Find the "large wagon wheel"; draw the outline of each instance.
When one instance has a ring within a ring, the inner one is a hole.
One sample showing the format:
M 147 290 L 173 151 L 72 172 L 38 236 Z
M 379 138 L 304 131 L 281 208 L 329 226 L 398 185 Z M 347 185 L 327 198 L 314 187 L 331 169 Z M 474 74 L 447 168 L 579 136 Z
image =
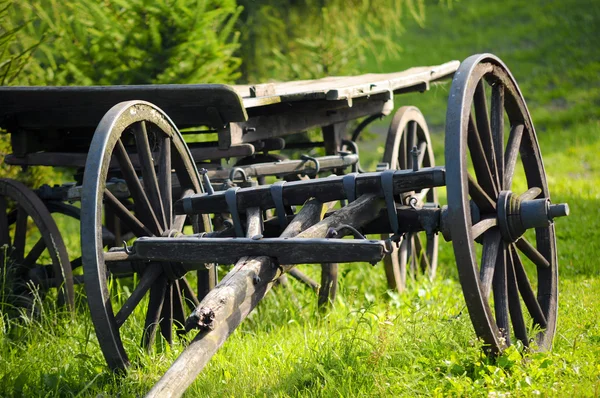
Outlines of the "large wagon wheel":
M 201 185 L 196 167 L 181 135 L 168 117 L 154 105 L 141 101 L 130 101 L 117 104 L 103 117 L 94 134 L 84 172 L 81 219 L 81 234 L 85 284 L 92 318 L 101 348 L 109 366 L 112 370 L 123 369 L 130 363 L 122 339 L 126 322 L 137 308 L 145 313 L 145 324 L 141 334 L 142 347 L 149 349 L 154 345 L 157 327 L 167 342 L 172 342 L 174 321 L 182 328 L 185 321 L 186 306 L 193 310 L 198 304 L 198 299 L 185 277 L 185 269 L 176 263 L 140 262 L 122 261 L 124 252 L 104 252 L 102 238 L 102 222 L 106 207 L 131 229 L 136 237 L 149 236 L 173 237 L 183 233 L 184 225 L 191 223 L 186 215 L 173 215 L 173 201 L 186 195 L 201 192 Z M 138 284 L 126 300 L 120 300 L 111 290 L 111 274 L 123 273 L 138 274 Z M 106 187 L 107 178 L 122 178 L 126 182 L 129 193 L 126 198 L 118 197 Z M 149 291 L 149 300 L 142 300 Z
M 448 103 L 445 147 L 446 155 L 448 207 L 448 221 L 461 284 L 474 329 L 492 353 L 498 353 L 512 342 L 511 325 L 515 337 L 528 347 L 534 334 L 539 348 L 550 348 L 555 333 L 557 310 L 557 261 L 553 217 L 568 214 L 567 205 L 550 205 L 546 176 L 534 128 L 524 99 L 512 75 L 503 63 L 493 55 L 473 55 L 464 61 L 454 76 Z M 520 174 L 526 178 L 527 187 L 515 188 L 517 181 L 513 184 L 513 177 Z M 536 329 L 528 330 L 528 323 Z
M 73 308 L 74 303 L 73 280 L 68 254 L 59 230 L 49 211 L 39 197 L 22 183 L 8 179 L 0 179 L 0 262 L 1 274 L 8 288 L 9 300 L 18 306 L 29 306 L 33 297 L 30 284 L 37 285 L 43 289 L 53 287 L 58 288 L 58 304 Z
M 414 158 L 413 149 L 417 147 L 417 168 L 435 166 L 434 156 L 428 129 L 423 115 L 416 107 L 406 106 L 398 109 L 394 115 L 388 133 L 386 141 L 383 162 L 388 163 L 390 169 L 413 169 Z M 437 268 L 438 246 L 438 235 L 428 236 L 424 233 L 412 233 L 406 235 L 392 253 L 384 258 L 385 271 L 389 289 L 401 292 L 405 289 L 407 268 L 414 274 L 419 269 L 426 273 L 430 278 L 434 278 Z M 417 193 L 415 192 L 403 196 L 404 204 L 408 205 L 411 198 L 417 198 L 417 203 L 412 203 L 418 206 L 426 202 L 431 203 L 438 203 L 437 193 L 435 189 L 426 189 Z

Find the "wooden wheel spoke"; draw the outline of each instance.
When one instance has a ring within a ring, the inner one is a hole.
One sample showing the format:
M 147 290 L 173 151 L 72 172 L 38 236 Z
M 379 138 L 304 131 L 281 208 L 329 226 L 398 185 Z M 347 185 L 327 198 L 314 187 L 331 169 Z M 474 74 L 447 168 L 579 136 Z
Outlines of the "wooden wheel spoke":
M 468 174 L 468 184 L 469 194 L 482 213 L 495 213 L 496 205 L 492 199 L 470 174 Z
M 0 196 L 0 246 L 5 244 L 10 245 L 9 225 L 7 213 L 7 207 L 6 200 L 4 196 Z
M 407 242 L 408 251 L 407 255 L 411 273 L 411 277 L 414 279 L 416 272 L 416 262 L 417 252 L 415 246 L 415 237 L 416 233 L 410 233 Z
M 504 144 L 504 85 L 498 82 L 492 86 L 491 101 L 491 131 L 495 152 L 495 157 L 498 173 L 497 175 L 498 179 L 502 184 L 499 185 L 501 190 L 503 189 L 504 161 L 504 156 L 503 152 Z
M 504 156 L 504 167 L 503 186 L 503 190 L 510 190 L 512 185 L 515 169 L 524 130 L 524 126 L 520 124 L 511 128 L 506 149 Z
M 412 152 L 413 148 L 417 145 L 417 130 L 418 126 L 415 121 L 412 121 L 407 124 L 407 152 L 405 152 L 406 156 L 406 168 L 410 170 L 413 166 L 413 161 Z
M 496 321 L 499 330 L 503 338 L 505 338 L 506 346 L 510 345 L 510 330 L 509 319 L 508 298 L 507 283 L 506 260 L 506 246 L 502 243 L 496 259 L 496 268 L 494 272 L 493 283 L 492 282 L 493 287 L 494 305 Z
M 82 266 L 82 258 L 81 256 L 76 258 L 71 261 L 71 268 L 74 269 L 78 268 L 78 267 Z
M 158 183 L 160 191 L 159 191 L 166 219 L 166 228 L 169 228 L 172 224 L 173 213 L 172 192 L 172 178 L 171 155 L 171 140 L 168 136 L 163 138 L 158 161 Z
M 287 273 L 291 276 L 297 280 L 303 283 L 312 289 L 313 291 L 318 292 L 318 291 L 320 287 L 319 283 L 314 280 L 296 268 L 293 268 Z
M 484 233 L 483 238 L 483 250 L 480 271 L 480 276 L 482 295 L 488 300 L 491 291 L 495 268 L 497 263 L 498 253 L 501 248 L 502 237 L 498 228 L 493 228 Z
M 165 339 L 169 344 L 173 344 L 173 283 L 169 282 L 166 288 L 165 298 L 162 306 L 161 313 L 160 325 L 161 333 Z
M 23 266 L 28 268 L 35 264 L 43 252 L 47 248 L 43 237 L 37 241 L 33 247 L 29 252 L 25 258 L 23 262 Z
M 409 149 L 407 149 L 408 145 L 407 140 L 408 142 L 408 138 L 409 130 L 408 125 L 406 125 L 403 130 L 400 142 L 398 154 L 398 169 L 408 169 L 408 153 Z M 392 166 L 390 163 L 390 167 Z
M 420 236 L 417 232 L 415 235 L 415 250 L 417 255 L 418 255 L 420 267 L 422 272 L 426 272 L 431 269 L 431 265 L 427 253 L 426 248 L 423 244 Z
M 137 151 L 142 173 L 142 182 L 149 199 L 151 205 L 162 226 L 167 228 L 166 219 L 154 164 L 153 154 L 150 145 L 145 121 L 142 121 L 135 125 L 134 132 Z
M 150 288 L 150 294 L 142 339 L 142 347 L 149 352 L 154 343 L 156 335 L 156 330 L 159 325 L 160 317 L 167 287 L 167 280 L 164 276 L 156 279 Z
M 132 213 L 107 189 L 104 192 L 105 203 L 108 205 L 121 221 L 131 229 L 137 237 L 148 236 L 152 236 L 155 234 L 149 229 Z M 115 242 L 116 244 L 120 242 Z
M 484 79 L 481 79 L 477 85 L 474 94 L 474 105 L 477 130 L 479 133 L 482 146 L 496 187 L 500 187 L 498 176 L 498 170 L 496 158 L 495 144 L 492 129 L 490 125 L 490 120 L 488 116 L 488 109 L 484 84 Z
M 472 227 L 472 239 L 476 239 L 487 231 L 491 228 L 496 226 L 497 224 L 497 219 L 494 217 L 488 217 L 482 219 L 474 225 Z
M 422 141 L 418 146 L 418 167 L 419 169 L 423 167 L 423 163 L 425 156 L 427 152 L 427 143 L 424 141 Z
M 200 303 L 197 297 L 186 278 L 184 277 L 179 280 L 180 286 L 182 288 L 185 301 L 189 308 L 192 310 L 199 306 Z
M 529 343 L 527 332 L 523 316 L 518 288 L 517 280 L 515 274 L 513 255 L 512 250 L 508 250 L 507 265 L 508 294 L 509 310 L 515 336 L 519 340 L 527 347 Z
M 17 215 L 15 225 L 15 231 L 13 243 L 14 250 L 12 254 L 12 258 L 19 263 L 23 261 L 26 241 L 27 227 L 27 223 L 28 215 L 25 209 L 19 206 L 17 211 Z
M 187 217 L 187 215 L 183 214 L 177 214 L 173 219 L 173 221 L 171 225 L 171 229 L 181 232 L 183 232 L 183 228 L 184 228 Z M 194 191 L 190 189 L 186 189 L 182 194 L 180 199 L 193 194 L 195 192 Z
M 528 258 L 538 267 L 545 268 L 549 268 L 550 264 L 548 260 L 530 243 L 523 237 L 522 237 L 515 242 L 516 247 Z
M 486 152 L 484 148 L 476 125 L 472 113 L 469 118 L 468 131 L 468 138 L 467 142 L 473 165 L 477 179 L 477 181 L 488 195 L 492 198 L 498 198 L 498 193 L 497 185 L 495 182 L 495 178 L 492 173 L 491 168 L 488 162 Z
M 522 201 L 528 200 L 532 200 L 539 196 L 542 192 L 541 188 L 535 187 L 529 189 L 525 192 L 523 194 L 519 195 L 519 199 Z
M 175 280 L 173 288 L 173 318 L 177 323 L 176 327 L 178 330 L 178 334 L 183 331 L 186 319 L 185 314 L 184 300 L 182 296 L 182 292 L 181 287 L 178 280 Z
M 542 328 L 547 328 L 547 323 L 546 318 L 540 306 L 532 287 L 522 262 L 516 250 L 513 245 L 511 245 L 512 259 L 519 292 L 520 292 L 522 299 L 532 318 L 534 323 L 538 325 Z
M 120 170 L 126 182 L 132 198 L 133 198 L 137 214 L 144 220 L 144 224 L 156 235 L 161 235 L 163 231 L 159 223 L 155 213 L 137 175 L 125 148 L 120 138 L 115 145 L 114 153 L 120 166 Z
M 157 264 L 151 264 L 142 274 L 139 283 L 116 315 L 115 320 L 117 327 L 121 327 L 125 322 L 137 306 L 156 280 L 162 274 L 162 267 Z
M 181 155 L 178 151 L 172 151 L 171 156 L 171 166 L 176 175 L 179 185 L 184 192 L 187 189 L 196 189 L 196 185 L 189 176 L 192 174 L 196 172 L 192 168 L 193 166 L 189 162 L 185 162 Z

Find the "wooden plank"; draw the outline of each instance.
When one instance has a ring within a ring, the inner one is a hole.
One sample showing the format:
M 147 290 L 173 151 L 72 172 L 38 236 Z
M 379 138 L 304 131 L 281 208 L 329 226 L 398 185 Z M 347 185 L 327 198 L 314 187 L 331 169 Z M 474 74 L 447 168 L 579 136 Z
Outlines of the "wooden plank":
M 38 152 L 27 154 L 21 157 L 13 155 L 6 156 L 5 161 L 9 165 L 32 166 L 76 167 L 84 167 L 87 159 L 87 153 L 55 152 Z M 189 144 L 192 157 L 196 162 L 204 160 L 214 160 L 232 157 L 241 157 L 250 156 L 255 153 L 254 148 L 251 144 L 245 143 L 241 143 L 224 150 L 220 149 L 215 145 L 207 145 L 197 146 L 194 144 Z M 139 169 L 139 162 L 137 154 L 133 152 L 130 156 L 133 166 Z M 111 167 L 118 167 L 117 161 L 112 161 Z M 155 153 L 153 158 L 158 159 L 158 153 Z
M 252 142 L 273 137 L 280 137 L 304 131 L 311 128 L 335 124 L 357 119 L 366 116 L 377 114 L 387 115 L 393 110 L 393 99 L 388 92 L 378 94 L 356 100 L 351 104 L 344 100 L 340 101 L 318 101 L 298 102 L 283 108 L 274 108 L 272 112 L 251 116 L 247 122 L 231 123 L 229 134 L 219 134 L 220 147 L 224 147 L 243 142 Z
M 398 91 L 413 86 L 432 82 L 452 75 L 457 70 L 460 61 L 452 61 L 447 63 L 435 66 L 415 67 L 400 72 L 384 74 L 367 74 L 356 76 L 336 76 L 313 80 L 296 81 L 277 83 L 270 83 L 268 91 L 264 91 L 264 96 L 252 95 L 252 86 L 232 86 L 244 99 L 245 108 L 270 105 L 276 103 L 324 99 L 331 100 L 337 100 L 357 98 L 392 91 Z
M 103 116 L 110 108 L 118 103 L 129 100 L 144 100 L 155 104 L 168 114 L 179 128 L 198 126 L 206 124 L 221 129 L 226 123 L 243 121 L 248 118 L 241 99 L 231 86 L 216 84 L 182 84 L 166 85 L 99 86 L 39 87 L 0 87 L 0 126 L 9 129 L 15 125 L 25 129 L 83 127 L 96 127 Z
M 201 259 L 206 263 L 232 264 L 239 259 L 241 253 L 248 256 L 266 256 L 278 259 L 280 263 L 289 264 L 300 264 L 365 262 L 376 263 L 382 259 L 385 253 L 385 245 L 380 241 L 349 239 L 303 239 L 289 238 L 285 239 L 275 238 L 254 239 L 250 238 L 209 238 L 205 239 L 192 237 L 169 238 L 161 237 L 141 237 L 134 242 L 133 247 L 136 259 L 144 261 L 174 262 L 193 263 Z M 254 232 L 261 220 L 257 220 L 255 224 L 251 224 L 247 227 Z M 188 271 L 196 268 L 185 267 Z M 254 233 L 246 236 L 254 236 L 259 234 Z M 198 267 L 195 263 L 192 267 Z

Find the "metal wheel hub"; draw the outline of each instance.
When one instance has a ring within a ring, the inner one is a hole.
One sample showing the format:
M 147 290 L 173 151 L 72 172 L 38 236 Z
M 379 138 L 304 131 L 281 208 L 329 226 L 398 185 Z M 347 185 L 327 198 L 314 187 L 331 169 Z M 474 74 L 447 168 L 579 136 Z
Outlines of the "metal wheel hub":
M 541 228 L 550 226 L 554 218 L 566 216 L 569 214 L 569 208 L 567 204 L 551 204 L 550 198 L 532 199 L 527 199 L 527 192 L 520 196 L 508 190 L 500 192 L 497 203 L 498 221 L 499 228 L 504 241 L 511 243 L 516 241 L 524 234 L 526 230 L 533 228 Z

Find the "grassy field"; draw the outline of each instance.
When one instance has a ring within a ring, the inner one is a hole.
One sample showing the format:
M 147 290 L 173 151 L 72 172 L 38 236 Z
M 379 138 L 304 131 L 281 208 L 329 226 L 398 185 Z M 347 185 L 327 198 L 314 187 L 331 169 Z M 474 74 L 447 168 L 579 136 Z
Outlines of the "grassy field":
M 493 52 L 505 61 L 521 86 L 535 123 L 554 202 L 569 202 L 571 217 L 557 221 L 560 284 L 558 328 L 552 352 L 526 353 L 514 346 L 495 362 L 484 357 L 470 322 L 461 291 L 451 246 L 442 243 L 438 278 L 433 283 L 423 280 L 411 281 L 404 295 L 386 292 L 382 265 L 351 264 L 343 266 L 338 298 L 332 311 L 324 315 L 317 312 L 315 295 L 297 284 L 273 291 L 230 338 L 188 391 L 188 396 L 493 396 L 599 396 L 600 390 L 600 194 L 600 51 L 597 42 L 600 35 L 600 3 L 594 0 L 530 1 L 509 0 L 501 2 L 465 0 L 445 6 L 430 2 L 424 28 L 406 21 L 400 60 L 365 66 L 365 71 L 395 71 L 418 65 L 435 64 L 481 52 Z M 128 377 L 115 377 L 107 370 L 83 301 L 73 317 L 47 307 L 40 318 L 11 321 L 0 317 L 0 396 L 136 396 L 147 392 L 183 348 L 180 343 L 150 355 L 140 352 Z M 448 84 L 432 87 L 431 92 L 397 97 L 398 104 L 419 105 L 431 126 L 438 165 L 443 163 L 443 134 Z M 381 154 L 383 141 L 376 133 L 362 145 L 366 163 Z M 132 351 L 138 346 L 143 317 L 134 318 L 127 344 Z

